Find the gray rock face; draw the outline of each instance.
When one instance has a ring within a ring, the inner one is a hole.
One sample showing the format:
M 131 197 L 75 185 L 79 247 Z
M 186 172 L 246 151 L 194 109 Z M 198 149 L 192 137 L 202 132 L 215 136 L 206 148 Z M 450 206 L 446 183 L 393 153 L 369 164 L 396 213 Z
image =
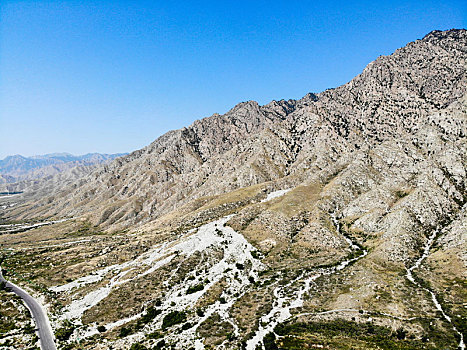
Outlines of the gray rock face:
M 443 158 L 433 158 L 434 153 L 449 152 L 458 158 L 444 156 L 444 163 L 457 159 L 457 164 L 443 164 L 443 177 L 446 171 L 458 182 L 450 191 L 460 201 L 465 184 L 462 142 L 466 132 L 462 109 L 465 105 L 462 99 L 467 89 L 466 62 L 466 47 L 467 35 L 465 30 L 453 30 L 444 32 L 435 31 L 387 56 L 383 56 L 368 65 L 361 74 L 345 85 L 317 94 L 309 94 L 300 100 L 274 101 L 262 107 L 253 101 L 240 103 L 224 115 L 215 115 L 195 122 L 189 127 L 167 133 L 145 148 L 118 159 L 94 172 L 91 176 L 46 201 L 54 206 L 37 206 L 37 213 L 76 215 L 94 211 L 94 221 L 106 225 L 129 226 L 141 221 L 148 221 L 194 199 L 289 176 L 294 185 L 314 176 L 327 167 L 334 168 L 339 161 L 348 165 L 357 154 L 377 164 L 379 174 L 400 164 L 408 176 L 421 176 L 420 172 L 427 162 L 442 162 Z M 117 200 L 121 203 L 111 214 L 101 218 L 97 213 Z M 366 167 L 360 177 L 365 180 L 368 176 Z M 449 150 L 444 138 L 450 138 Z M 373 159 L 376 151 L 381 159 Z

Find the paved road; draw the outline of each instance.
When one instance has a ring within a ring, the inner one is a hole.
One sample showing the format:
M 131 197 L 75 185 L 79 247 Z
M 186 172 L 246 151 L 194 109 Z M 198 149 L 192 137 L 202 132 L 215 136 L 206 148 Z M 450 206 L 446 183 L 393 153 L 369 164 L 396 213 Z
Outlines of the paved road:
M 40 304 L 25 291 L 16 285 L 12 283 L 5 280 L 1 272 L 1 267 L 0 270 L 0 281 L 6 282 L 6 287 L 22 298 L 25 303 L 30 310 L 35 321 L 40 341 L 41 349 L 44 350 L 56 350 L 56 348 L 52 331 L 46 312 L 42 308 Z

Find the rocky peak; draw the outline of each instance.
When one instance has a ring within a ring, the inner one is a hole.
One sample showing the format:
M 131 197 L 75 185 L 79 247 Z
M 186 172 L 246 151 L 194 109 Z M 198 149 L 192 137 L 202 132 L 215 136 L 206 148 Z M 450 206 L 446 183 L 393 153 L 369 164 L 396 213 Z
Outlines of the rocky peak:
M 439 30 L 434 30 L 423 37 L 422 41 L 430 42 L 434 44 L 440 44 L 444 46 L 447 42 L 452 42 L 456 41 L 459 43 L 464 40 L 467 35 L 467 29 L 451 29 L 443 31 Z

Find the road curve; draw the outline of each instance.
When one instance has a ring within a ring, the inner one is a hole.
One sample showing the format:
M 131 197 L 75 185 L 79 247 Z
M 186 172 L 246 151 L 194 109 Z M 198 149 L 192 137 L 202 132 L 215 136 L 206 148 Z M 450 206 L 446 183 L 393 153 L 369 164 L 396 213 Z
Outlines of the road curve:
M 16 294 L 21 297 L 24 302 L 27 306 L 31 312 L 35 322 L 37 331 L 40 341 L 40 345 L 42 350 L 56 350 L 53 333 L 46 313 L 38 302 L 33 298 L 24 290 L 13 283 L 6 281 L 3 276 L 0 267 L 0 282 L 6 282 L 6 287 Z

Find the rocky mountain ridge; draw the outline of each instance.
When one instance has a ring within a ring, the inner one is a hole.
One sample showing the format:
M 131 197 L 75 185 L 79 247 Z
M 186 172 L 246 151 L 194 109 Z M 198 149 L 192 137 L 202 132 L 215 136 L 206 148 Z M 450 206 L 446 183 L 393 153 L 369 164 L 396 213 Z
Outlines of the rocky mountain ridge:
M 3 216 L 10 221 L 43 217 L 69 217 L 67 221 L 21 233 L 4 235 L 4 246 L 12 251 L 7 267 L 34 281 L 46 296 L 54 316 L 53 324 L 63 346 L 108 349 L 148 348 L 291 349 L 303 348 L 370 349 L 465 349 L 462 336 L 466 332 L 465 285 L 467 262 L 467 30 L 437 31 L 369 64 L 361 74 L 343 86 L 299 99 L 275 101 L 263 106 L 253 101 L 240 103 L 224 115 L 214 115 L 165 134 L 146 147 L 94 170 L 89 176 L 44 195 L 38 187 L 36 200 L 8 207 Z
M 330 165 L 345 153 L 349 154 L 365 147 L 372 147 L 398 137 L 409 140 L 428 116 L 447 107 L 465 94 L 467 83 L 465 71 L 465 30 L 453 30 L 445 32 L 435 31 L 388 56 L 382 57 L 369 64 L 361 74 L 343 86 L 317 94 L 308 94 L 302 100 L 274 101 L 262 107 L 253 101 L 241 103 L 222 116 L 217 115 L 197 121 L 189 127 L 167 133 L 148 146 L 119 159 L 96 171 L 90 178 L 75 184 L 73 189 L 47 200 L 55 203 L 50 211 L 40 207 L 41 214 L 78 214 L 96 210 L 94 203 L 111 205 L 112 201 L 126 201 L 124 205 L 112 213 L 120 219 L 102 217 L 93 219 L 101 224 L 118 224 L 122 227 L 155 218 L 179 205 L 201 196 L 220 193 L 292 175 L 301 181 L 314 171 Z

